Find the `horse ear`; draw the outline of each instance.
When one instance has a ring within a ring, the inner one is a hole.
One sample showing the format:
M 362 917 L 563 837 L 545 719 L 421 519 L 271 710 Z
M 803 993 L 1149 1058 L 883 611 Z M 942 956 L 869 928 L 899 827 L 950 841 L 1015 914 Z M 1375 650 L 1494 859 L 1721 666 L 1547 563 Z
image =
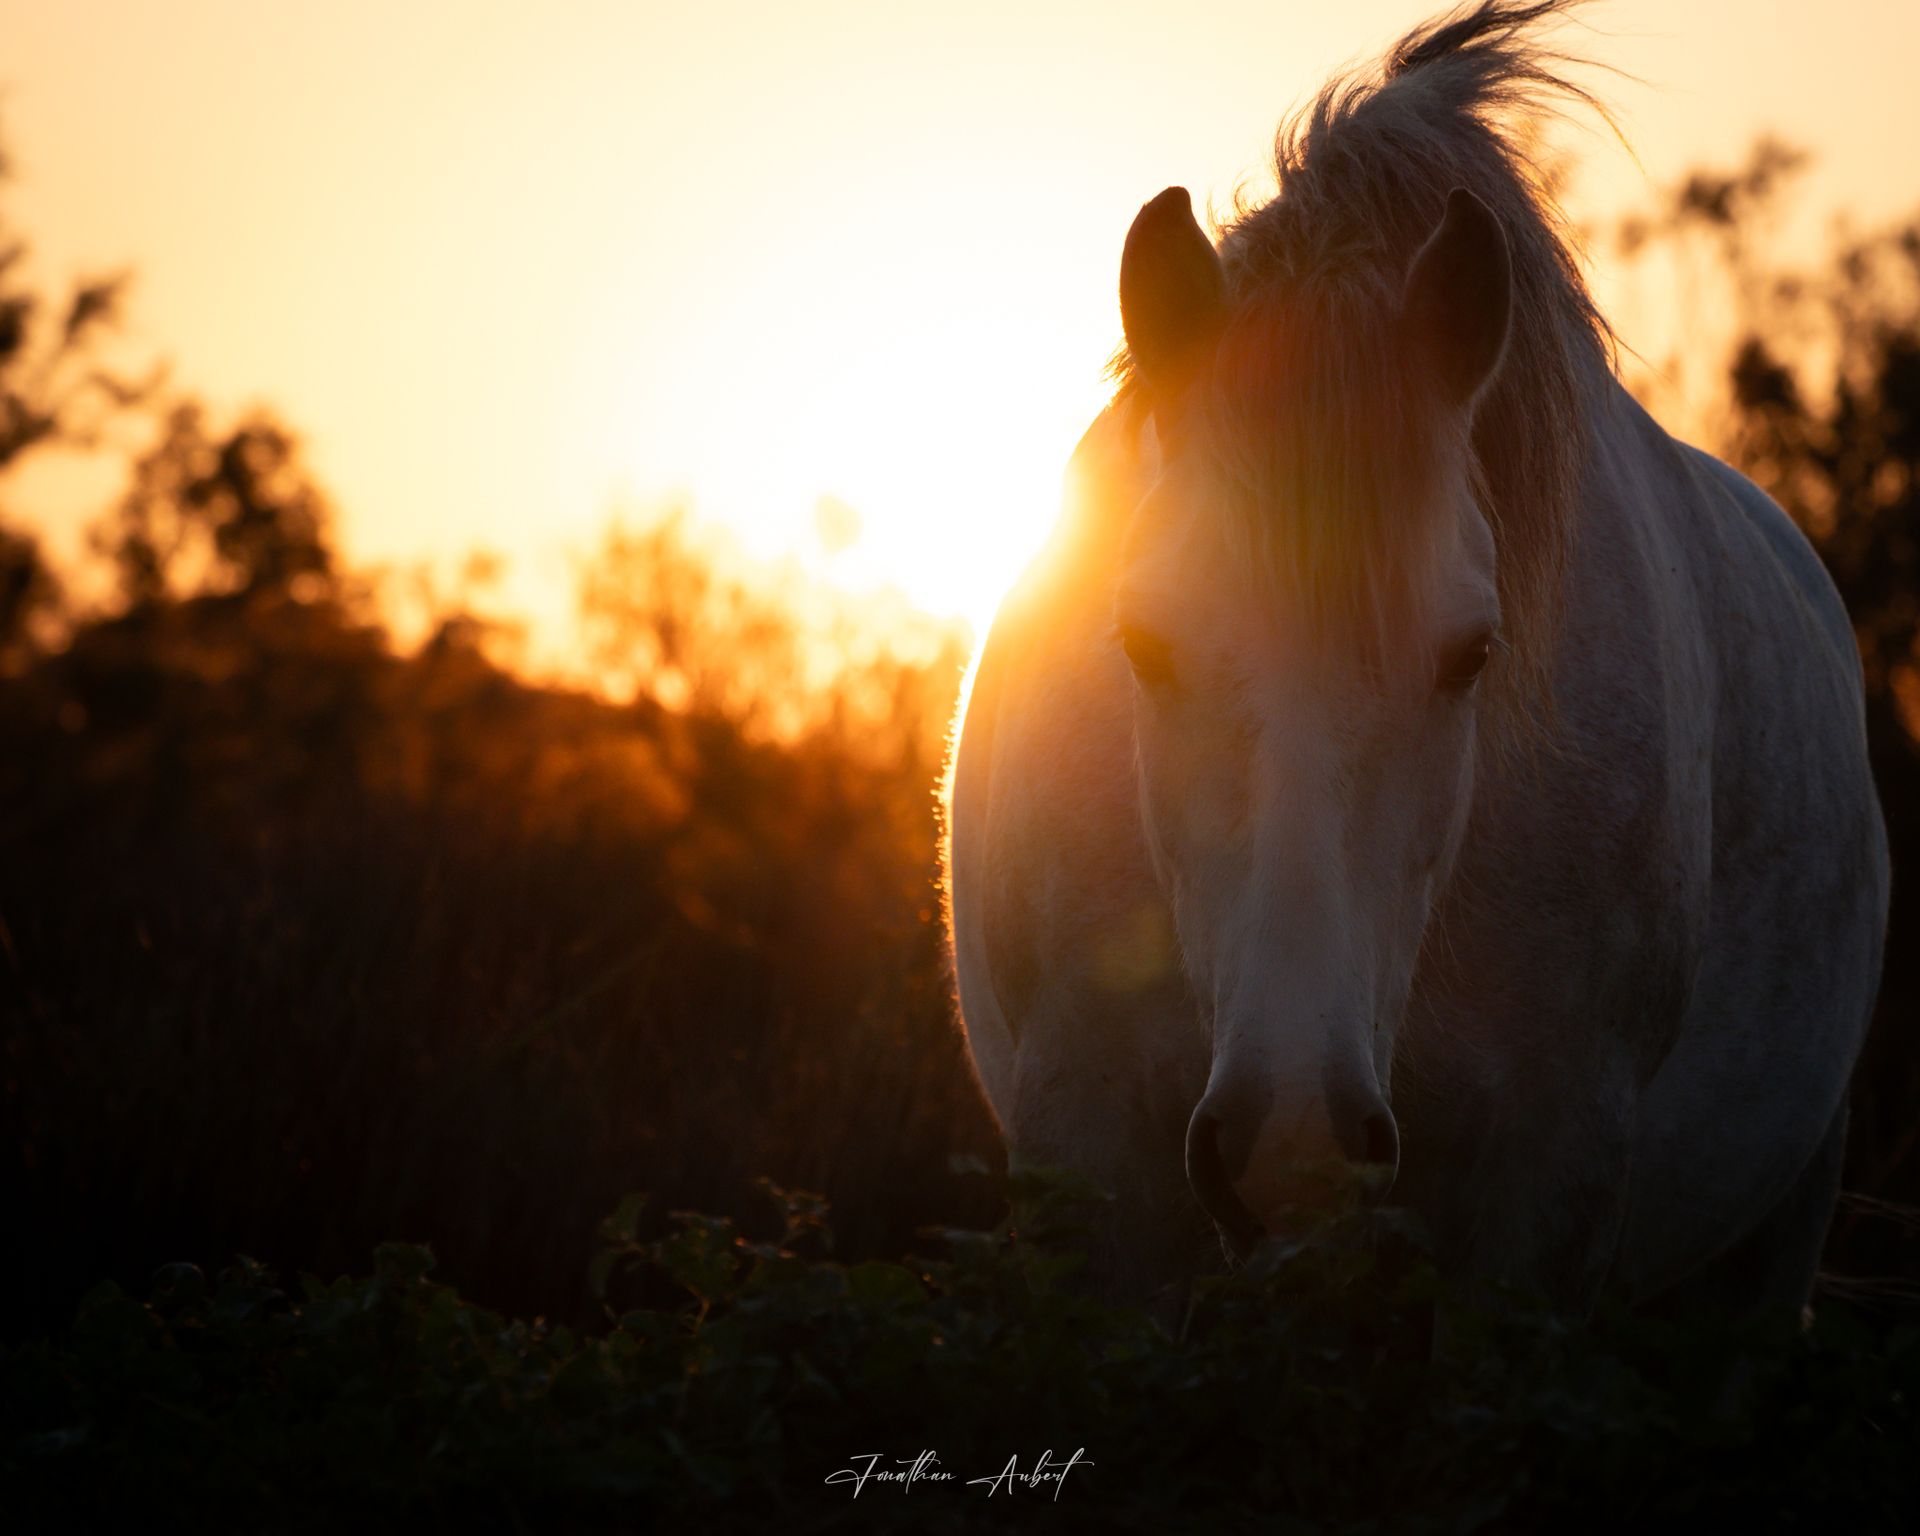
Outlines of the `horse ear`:
M 1151 392 L 1164 398 L 1176 391 L 1217 335 L 1224 311 L 1223 281 L 1219 258 L 1194 218 L 1189 195 L 1185 188 L 1170 187 L 1142 207 L 1127 235 L 1120 272 L 1120 299 L 1126 344 L 1141 377 Z
M 1451 191 L 1442 220 L 1412 262 L 1403 302 L 1403 322 L 1409 341 L 1451 402 L 1465 406 L 1494 376 L 1506 346 L 1512 303 L 1512 277 L 1509 247 L 1499 220 L 1479 198 L 1463 187 Z

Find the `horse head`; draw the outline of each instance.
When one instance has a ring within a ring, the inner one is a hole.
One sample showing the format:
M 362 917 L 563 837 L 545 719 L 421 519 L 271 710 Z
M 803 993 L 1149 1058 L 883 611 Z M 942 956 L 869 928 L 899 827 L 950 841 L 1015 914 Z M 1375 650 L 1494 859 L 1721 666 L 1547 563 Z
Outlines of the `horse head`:
M 1470 440 L 1474 411 L 1507 348 L 1513 284 L 1503 227 L 1483 201 L 1457 189 L 1394 288 L 1261 281 L 1224 265 L 1176 187 L 1144 206 L 1125 243 L 1120 294 L 1135 389 L 1153 414 L 1162 472 L 1131 518 L 1116 594 L 1114 635 L 1131 667 L 1140 816 L 1212 1052 L 1208 1082 L 1187 1129 L 1187 1174 L 1196 1196 L 1235 1247 L 1280 1224 L 1286 1206 L 1314 1196 L 1324 1169 L 1374 1168 L 1373 1188 L 1391 1181 L 1401 1150 L 1390 1090 L 1394 1044 L 1429 927 L 1465 834 L 1473 793 L 1483 674 L 1501 649 L 1496 550 Z

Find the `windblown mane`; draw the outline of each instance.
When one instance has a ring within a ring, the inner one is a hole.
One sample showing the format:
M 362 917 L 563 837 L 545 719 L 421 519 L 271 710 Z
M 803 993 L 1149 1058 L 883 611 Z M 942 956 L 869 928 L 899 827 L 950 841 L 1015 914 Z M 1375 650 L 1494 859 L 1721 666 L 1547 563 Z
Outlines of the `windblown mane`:
M 1496 537 L 1510 700 L 1532 695 L 1550 659 L 1557 592 L 1573 530 L 1592 388 L 1610 369 L 1611 333 L 1593 305 L 1530 147 L 1540 121 L 1570 101 L 1599 105 L 1558 71 L 1574 61 L 1542 45 L 1539 30 L 1580 0 L 1489 0 L 1430 22 L 1401 39 L 1380 65 L 1335 79 L 1280 127 L 1274 154 L 1279 193 L 1261 207 L 1240 207 L 1219 242 L 1232 310 L 1207 397 L 1208 438 L 1224 470 L 1247 491 L 1237 504 L 1249 539 L 1322 593 L 1361 586 L 1374 611 L 1419 542 L 1407 523 L 1408 499 L 1439 447 L 1435 415 L 1394 331 L 1409 264 L 1441 218 L 1450 189 L 1467 187 L 1501 220 L 1509 245 L 1515 290 L 1506 356 L 1476 410 L 1472 446 L 1477 488 Z

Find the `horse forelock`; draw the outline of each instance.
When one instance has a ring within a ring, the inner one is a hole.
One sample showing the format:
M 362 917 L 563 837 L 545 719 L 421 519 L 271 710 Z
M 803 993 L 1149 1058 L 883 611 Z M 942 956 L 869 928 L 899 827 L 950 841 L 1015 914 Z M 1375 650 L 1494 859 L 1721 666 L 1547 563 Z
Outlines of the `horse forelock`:
M 1487 0 L 1408 33 L 1376 67 L 1337 77 L 1280 126 L 1273 155 L 1278 194 L 1257 207 L 1241 203 L 1219 239 L 1231 314 L 1199 405 L 1206 446 L 1238 493 L 1220 498 L 1221 515 L 1244 524 L 1234 532 L 1323 602 L 1377 615 L 1396 607 L 1413 553 L 1426 544 L 1408 524 L 1444 457 L 1448 431 L 1439 402 L 1414 373 L 1396 327 L 1406 274 L 1457 186 L 1469 189 L 1497 216 L 1506 234 L 1513 276 L 1512 317 L 1502 364 L 1475 407 L 1467 472 L 1493 530 L 1509 663 L 1491 697 L 1508 717 L 1525 717 L 1543 693 L 1555 633 L 1560 581 L 1574 530 L 1593 385 L 1610 370 L 1611 334 L 1587 292 L 1562 218 L 1531 155 L 1540 124 L 1572 103 L 1600 105 L 1562 72 L 1575 61 L 1543 44 L 1539 30 L 1581 0 Z
M 1415 509 L 1432 500 L 1438 476 L 1449 463 L 1472 463 L 1467 453 L 1447 454 L 1449 417 L 1428 407 L 1421 380 L 1400 364 L 1392 328 L 1363 286 L 1349 283 L 1276 302 L 1263 295 L 1237 307 L 1181 419 L 1181 431 L 1208 472 L 1202 510 L 1242 577 L 1286 594 L 1284 600 L 1305 612 L 1324 642 L 1341 649 L 1357 646 L 1374 665 L 1418 664 L 1405 645 L 1423 636 L 1420 557 L 1426 545 Z M 1340 338 L 1336 346 L 1318 344 L 1327 334 Z

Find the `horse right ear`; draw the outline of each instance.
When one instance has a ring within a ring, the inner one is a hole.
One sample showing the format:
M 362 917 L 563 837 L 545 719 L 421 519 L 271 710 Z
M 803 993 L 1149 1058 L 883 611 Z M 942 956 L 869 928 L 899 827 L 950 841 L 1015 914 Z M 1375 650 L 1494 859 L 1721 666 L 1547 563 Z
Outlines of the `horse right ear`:
M 1413 261 L 1404 296 L 1402 323 L 1418 356 L 1453 404 L 1467 405 L 1488 383 L 1499 366 L 1506 345 L 1513 302 L 1512 264 L 1507 239 L 1497 216 L 1465 187 L 1451 191 L 1441 221 Z
M 1125 340 L 1139 376 L 1153 395 L 1164 402 L 1176 394 L 1217 337 L 1225 310 L 1222 272 L 1217 254 L 1194 218 L 1189 195 L 1185 188 L 1170 187 L 1142 207 L 1126 237 L 1120 273 L 1120 299 Z

